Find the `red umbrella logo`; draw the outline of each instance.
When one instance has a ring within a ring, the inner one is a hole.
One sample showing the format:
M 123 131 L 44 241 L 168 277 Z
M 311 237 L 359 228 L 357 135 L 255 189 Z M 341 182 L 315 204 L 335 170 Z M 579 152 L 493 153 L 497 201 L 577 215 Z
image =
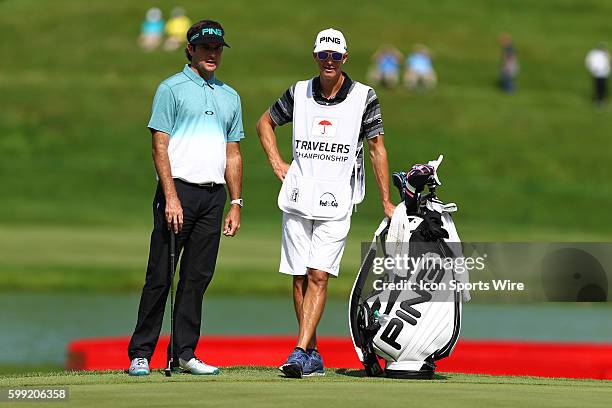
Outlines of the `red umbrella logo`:
M 319 122 L 319 126 L 320 125 L 323 127 L 322 134 L 326 134 L 326 127 L 328 126 L 332 126 L 332 123 L 329 121 L 327 120 L 323 120 Z

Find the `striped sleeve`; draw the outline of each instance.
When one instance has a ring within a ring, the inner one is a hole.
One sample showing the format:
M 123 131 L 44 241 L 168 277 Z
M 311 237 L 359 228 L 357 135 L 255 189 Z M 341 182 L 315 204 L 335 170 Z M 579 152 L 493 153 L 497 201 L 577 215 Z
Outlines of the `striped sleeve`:
M 281 126 L 287 123 L 292 122 L 293 118 L 294 102 L 294 98 L 295 84 L 285 91 L 285 93 L 269 108 L 270 115 L 272 119 L 277 126 Z
M 370 88 L 366 100 L 366 107 L 362 119 L 360 135 L 360 139 L 370 139 L 384 133 L 382 117 L 381 114 L 379 101 L 374 89 Z

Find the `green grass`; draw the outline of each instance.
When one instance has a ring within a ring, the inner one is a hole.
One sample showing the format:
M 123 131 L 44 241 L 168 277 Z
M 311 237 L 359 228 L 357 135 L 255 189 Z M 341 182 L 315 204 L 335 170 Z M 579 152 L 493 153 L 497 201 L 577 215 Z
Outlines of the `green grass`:
M 24 364 L 14 364 L 0 363 L 0 377 L 8 377 L 40 375 L 55 375 L 64 370 L 63 366 L 59 364 L 48 363 L 42 364 L 34 364 L 30 365 Z
M 241 93 L 247 138 L 242 144 L 245 162 L 243 229 L 237 239 L 224 242 L 214 289 L 223 292 L 239 279 L 264 294 L 285 291 L 285 283 L 276 274 L 280 217 L 275 201 L 279 186 L 256 139 L 255 120 L 291 83 L 317 74 L 309 53 L 314 34 L 325 26 L 335 26 L 346 32 L 351 56 L 346 69 L 354 79 L 364 80 L 370 56 L 381 43 L 393 43 L 406 52 L 419 41 L 433 49 L 440 83 L 435 93 L 423 95 L 405 91 L 377 89 L 382 107 L 391 170 L 397 170 L 446 154 L 440 173 L 442 199 L 459 203 L 456 221 L 465 240 L 610 240 L 612 188 L 606 181 L 612 173 L 612 140 L 609 136 L 610 108 L 596 109 L 590 104 L 590 82 L 583 67 L 584 54 L 597 42 L 610 39 L 608 16 L 612 11 L 612 3 L 602 0 L 492 1 L 380 2 L 302 0 L 289 3 L 273 0 L 256 5 L 244 0 L 209 6 L 194 0 L 181 2 L 192 18 L 214 17 L 224 23 L 231 48 L 226 51 L 218 76 Z M 147 123 L 153 94 L 159 82 L 182 68 L 183 53 L 141 53 L 135 41 L 146 6 L 137 2 L 58 0 L 43 11 L 35 0 L 4 0 L 0 2 L 4 54 L 0 62 L 0 142 L 2 185 L 0 192 L 0 240 L 4 245 L 0 268 L 0 289 L 49 290 L 58 289 L 135 290 L 143 280 L 154 180 Z M 353 231 L 343 270 L 354 272 L 359 241 L 367 240 L 382 214 L 371 169 L 368 173 L 368 196 L 353 219 Z M 522 66 L 516 95 L 501 94 L 494 86 L 499 54 L 497 36 L 502 30 L 513 33 Z M 281 150 L 289 157 L 290 127 L 278 129 Z M 176 2 L 161 0 L 154 2 L 167 13 Z M 45 27 L 38 35 L 32 35 L 31 27 Z
M 95 291 L 114 292 L 139 291 L 144 282 L 150 232 L 147 227 L 132 227 L 40 226 L 10 226 L 0 226 L 0 247 L 4 249 L 0 263 L 0 291 L 62 292 L 71 291 Z M 247 221 L 236 238 L 223 238 L 214 279 L 207 293 L 214 295 L 290 295 L 290 279 L 285 275 L 278 273 L 280 250 L 280 233 L 278 225 L 259 223 L 251 226 Z M 346 299 L 359 267 L 361 242 L 370 242 L 372 232 L 357 222 L 351 232 L 343 259 L 339 278 L 332 281 L 329 287 L 329 296 Z M 561 239 L 571 237 L 577 241 L 581 238 L 593 241 L 600 237 L 596 235 L 584 235 L 551 230 L 547 232 L 548 236 L 556 235 Z M 498 232 L 491 232 L 501 239 L 509 237 Z M 537 239 L 536 235 L 527 238 Z
M 364 378 L 361 371 L 328 369 L 325 377 L 298 380 L 282 378 L 276 369 L 235 367 L 224 369 L 222 375 L 213 377 L 196 377 L 188 375 L 178 375 L 168 378 L 157 372 L 146 378 L 134 378 L 118 372 L 64 373 L 0 377 L 0 388 L 19 387 L 53 387 L 68 386 L 70 390 L 70 401 L 63 405 L 78 406 L 133 406 L 137 400 L 149 406 L 237 406 L 241 404 L 251 407 L 290 406 L 329 406 L 342 400 L 342 406 L 363 407 L 396 405 L 472 407 L 479 406 L 514 407 L 518 406 L 541 407 L 573 407 L 577 406 L 606 407 L 612 397 L 612 388 L 609 381 L 556 379 L 525 377 L 500 377 L 460 374 L 440 374 L 432 381 L 417 381 Z M 35 404 L 19 403 L 18 407 Z

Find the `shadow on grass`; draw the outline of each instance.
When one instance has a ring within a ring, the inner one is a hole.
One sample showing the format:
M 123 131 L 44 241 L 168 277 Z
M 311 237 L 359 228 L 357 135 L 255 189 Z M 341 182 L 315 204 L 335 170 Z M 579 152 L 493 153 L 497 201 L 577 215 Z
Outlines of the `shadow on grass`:
M 360 370 L 340 368 L 341 369 L 334 370 L 336 374 L 350 377 L 367 378 L 374 378 L 368 376 L 365 370 Z M 439 374 L 435 374 L 430 380 L 447 380 L 448 378 L 447 376 Z M 423 379 L 419 379 L 416 381 L 428 381 Z M 387 379 L 384 375 L 379 378 L 383 378 Z

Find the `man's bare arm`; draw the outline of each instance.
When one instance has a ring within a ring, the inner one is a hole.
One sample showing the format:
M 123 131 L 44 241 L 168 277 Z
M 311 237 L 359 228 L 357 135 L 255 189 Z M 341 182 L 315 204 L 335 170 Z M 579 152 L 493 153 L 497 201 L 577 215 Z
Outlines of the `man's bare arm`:
M 269 161 L 276 176 L 282 181 L 283 181 L 290 166 L 282 158 L 279 152 L 276 139 L 276 136 L 274 132 L 276 125 L 270 116 L 268 109 L 260 118 L 257 124 L 257 132 L 263 148 L 268 157 Z
M 164 194 L 166 202 L 165 212 L 166 220 L 168 224 L 168 229 L 173 229 L 176 234 L 182 229 L 183 221 L 183 212 L 181 204 L 177 194 L 172 175 L 170 162 L 168 154 L 168 148 L 170 136 L 163 132 L 152 130 L 152 154 L 154 163 Z
M 378 136 L 368 139 L 369 153 L 379 191 L 380 197 L 385 215 L 390 218 L 392 217 L 395 206 L 390 202 L 389 185 L 390 180 L 389 175 L 388 162 L 386 149 L 384 145 L 384 136 L 380 133 Z
M 241 198 L 243 168 L 242 159 L 239 142 L 228 142 L 226 146 L 226 163 L 225 178 L 231 201 L 232 200 Z M 227 236 L 234 236 L 240 227 L 240 212 L 241 208 L 238 204 L 231 205 L 225 220 L 223 233 Z

